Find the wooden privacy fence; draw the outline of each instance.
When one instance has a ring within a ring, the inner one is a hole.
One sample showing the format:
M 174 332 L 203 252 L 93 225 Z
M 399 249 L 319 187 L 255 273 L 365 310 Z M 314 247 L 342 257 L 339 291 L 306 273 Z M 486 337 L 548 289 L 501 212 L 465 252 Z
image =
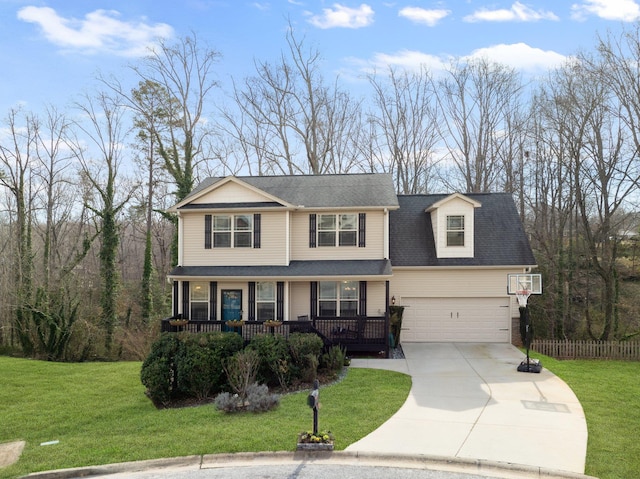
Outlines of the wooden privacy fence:
M 559 359 L 601 359 L 624 360 L 640 360 L 640 341 L 627 342 L 609 341 L 577 341 L 555 340 L 540 340 L 534 339 L 531 349 L 542 354 Z

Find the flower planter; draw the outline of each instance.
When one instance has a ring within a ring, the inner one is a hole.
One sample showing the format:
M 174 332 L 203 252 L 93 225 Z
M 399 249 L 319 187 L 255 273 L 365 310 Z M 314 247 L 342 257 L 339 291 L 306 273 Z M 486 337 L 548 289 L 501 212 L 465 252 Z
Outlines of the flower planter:
M 188 324 L 188 320 L 186 320 L 182 319 L 184 320 L 170 320 L 169 323 L 172 326 L 178 327 L 182 327 Z

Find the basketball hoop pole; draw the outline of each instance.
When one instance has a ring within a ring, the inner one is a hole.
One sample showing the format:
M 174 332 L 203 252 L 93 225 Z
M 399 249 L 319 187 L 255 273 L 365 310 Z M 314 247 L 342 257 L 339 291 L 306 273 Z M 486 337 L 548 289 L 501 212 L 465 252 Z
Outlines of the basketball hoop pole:
M 527 302 L 531 294 L 539 295 L 542 294 L 542 278 L 541 274 L 535 273 L 511 273 L 507 275 L 507 294 L 516 296 L 518 302 L 520 315 L 520 334 L 522 343 L 526 348 L 526 361 L 522 361 L 516 370 L 523 372 L 529 372 L 540 373 L 542 366 L 538 360 L 531 360 L 529 354 L 531 345 L 533 338 L 533 327 L 531 323 Z
M 526 348 L 526 361 L 521 362 L 517 369 L 520 372 L 528 372 L 539 373 L 541 370 L 541 365 L 538 361 L 534 362 L 531 362 L 529 353 L 533 335 L 533 330 L 530 322 L 530 318 L 528 306 L 528 299 L 531 293 L 529 290 L 520 290 L 515 292 L 519 304 L 520 320 L 520 328 L 521 338 Z

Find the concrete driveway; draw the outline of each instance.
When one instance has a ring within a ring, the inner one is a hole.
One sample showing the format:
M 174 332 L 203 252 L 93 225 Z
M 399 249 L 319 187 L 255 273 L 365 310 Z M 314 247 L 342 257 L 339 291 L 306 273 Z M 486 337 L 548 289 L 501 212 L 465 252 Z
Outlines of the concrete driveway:
M 518 372 L 516 368 L 525 357 L 517 348 L 509 344 L 407 343 L 402 345 L 406 359 L 354 359 L 350 366 L 393 370 L 410 374 L 413 382 L 409 396 L 400 410 L 378 429 L 346 449 L 353 452 L 412 454 L 483 460 L 531 466 L 560 471 L 584 473 L 587 442 L 587 427 L 582 407 L 572 390 L 560 379 L 544 368 L 540 374 Z

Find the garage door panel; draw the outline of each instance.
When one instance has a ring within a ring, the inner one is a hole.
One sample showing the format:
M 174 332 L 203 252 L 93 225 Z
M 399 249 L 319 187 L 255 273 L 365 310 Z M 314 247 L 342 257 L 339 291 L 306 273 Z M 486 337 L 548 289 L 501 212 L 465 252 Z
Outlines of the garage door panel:
M 508 298 L 403 298 L 402 302 L 405 306 L 401 339 L 404 342 L 509 342 L 510 338 Z

